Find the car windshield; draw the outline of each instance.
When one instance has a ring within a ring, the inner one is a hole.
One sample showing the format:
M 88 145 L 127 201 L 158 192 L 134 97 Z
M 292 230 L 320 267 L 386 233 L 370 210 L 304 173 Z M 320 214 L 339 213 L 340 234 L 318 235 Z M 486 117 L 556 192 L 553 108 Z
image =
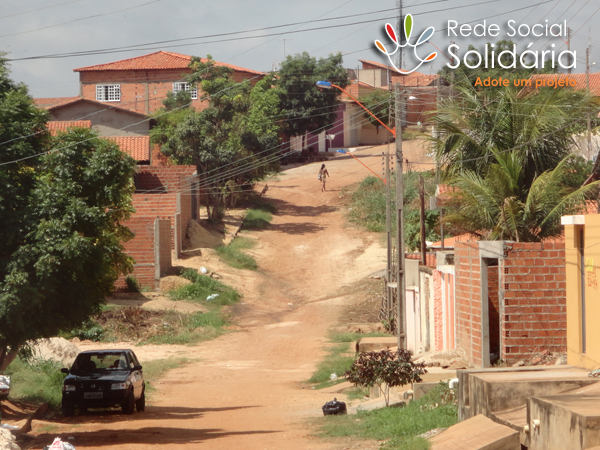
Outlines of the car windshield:
M 110 370 L 123 370 L 128 368 L 129 364 L 128 365 L 126 354 L 123 352 L 100 352 L 98 353 L 83 353 L 78 356 L 72 366 L 72 370 L 79 371 Z

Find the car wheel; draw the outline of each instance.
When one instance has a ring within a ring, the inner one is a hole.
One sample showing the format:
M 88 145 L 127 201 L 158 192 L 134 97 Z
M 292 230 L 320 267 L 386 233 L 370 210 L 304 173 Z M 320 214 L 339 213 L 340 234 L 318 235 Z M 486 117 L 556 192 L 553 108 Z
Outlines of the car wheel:
M 125 401 L 121 406 L 123 413 L 128 414 L 133 414 L 135 410 L 135 403 L 134 394 L 132 390 L 130 390 L 127 395 L 127 397 Z
M 75 412 L 75 407 L 72 405 L 64 404 L 63 402 L 62 407 L 62 413 L 64 417 L 69 417 L 74 416 Z
M 135 402 L 136 410 L 139 412 L 143 412 L 145 409 L 145 389 L 142 393 L 141 397 Z

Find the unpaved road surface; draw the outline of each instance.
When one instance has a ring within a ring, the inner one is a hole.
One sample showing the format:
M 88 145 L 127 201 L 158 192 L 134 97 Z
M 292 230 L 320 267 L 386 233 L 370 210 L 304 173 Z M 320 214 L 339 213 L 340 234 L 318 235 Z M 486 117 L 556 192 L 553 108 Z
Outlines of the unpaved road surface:
M 141 360 L 180 355 L 196 359 L 194 363 L 170 371 L 159 383 L 145 412 L 127 416 L 119 413 L 101 412 L 59 420 L 58 427 L 48 432 L 44 422 L 35 422 L 34 431 L 40 442 L 51 443 L 53 436 L 72 437 L 76 449 L 195 449 L 274 450 L 370 448 L 374 443 L 343 440 L 325 441 L 312 435 L 314 431 L 305 419 L 322 415 L 320 407 L 334 395 L 302 387 L 325 354 L 328 330 L 336 323 L 349 298 L 341 294 L 346 286 L 362 279 L 385 266 L 385 251 L 378 236 L 349 225 L 345 217 L 347 198 L 340 197 L 342 187 L 361 180 L 368 174 L 365 168 L 349 156 L 335 157 L 326 164 L 330 175 L 327 192 L 321 193 L 317 174 L 320 162 L 287 170 L 274 182 L 269 182 L 268 196 L 279 208 L 269 229 L 251 234 L 259 240 L 252 252 L 261 268 L 258 273 L 243 271 L 237 282 L 244 295 L 243 303 L 234 307 L 234 321 L 241 329 L 196 346 L 143 346 L 134 348 Z M 382 146 L 354 153 L 365 163 L 380 174 Z M 112 344 L 107 347 L 122 347 L 124 344 Z

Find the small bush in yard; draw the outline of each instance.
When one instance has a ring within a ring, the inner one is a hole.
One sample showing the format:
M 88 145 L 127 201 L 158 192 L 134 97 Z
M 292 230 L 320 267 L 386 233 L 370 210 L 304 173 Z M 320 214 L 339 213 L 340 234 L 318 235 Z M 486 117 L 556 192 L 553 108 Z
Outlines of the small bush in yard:
M 424 363 L 415 363 L 411 360 L 412 355 L 410 351 L 403 349 L 394 352 L 387 350 L 368 352 L 362 352 L 354 362 L 349 370 L 345 374 L 348 381 L 357 386 L 370 387 L 377 385 L 384 394 L 386 405 L 389 405 L 389 388 L 397 386 L 402 386 L 413 382 L 417 382 L 421 381 L 420 375 L 427 373 Z M 385 389 L 381 388 L 385 384 Z

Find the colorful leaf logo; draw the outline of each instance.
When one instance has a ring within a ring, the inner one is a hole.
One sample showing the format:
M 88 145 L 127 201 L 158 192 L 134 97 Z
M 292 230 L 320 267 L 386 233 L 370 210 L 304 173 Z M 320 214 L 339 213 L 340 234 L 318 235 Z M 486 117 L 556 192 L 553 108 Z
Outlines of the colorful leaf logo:
M 411 44 L 410 40 L 413 29 L 413 18 L 411 14 L 405 15 L 403 27 L 406 38 L 406 43 L 400 43 L 396 32 L 390 23 L 386 23 L 385 28 L 386 33 L 396 46 L 396 47 L 392 52 L 388 52 L 385 46 L 378 40 L 374 40 L 377 49 L 386 55 L 393 68 L 398 72 L 404 74 L 410 74 L 420 67 L 423 63 L 431 61 L 437 57 L 437 52 L 433 52 L 423 59 L 418 55 L 416 49 L 418 46 L 428 42 L 435 32 L 434 27 L 428 27 L 420 36 L 415 44 Z M 391 57 L 393 55 L 400 49 L 407 46 L 413 47 L 413 49 L 415 56 L 420 62 L 415 68 L 409 71 L 404 71 L 396 67 Z

